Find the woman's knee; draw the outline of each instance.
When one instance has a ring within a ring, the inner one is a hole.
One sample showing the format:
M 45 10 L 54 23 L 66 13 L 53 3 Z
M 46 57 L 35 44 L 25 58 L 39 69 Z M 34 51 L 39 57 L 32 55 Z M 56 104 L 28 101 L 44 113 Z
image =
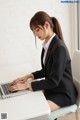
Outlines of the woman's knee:
M 47 100 L 51 110 L 51 112 L 56 110 L 60 108 L 60 106 L 59 106 L 50 100 Z

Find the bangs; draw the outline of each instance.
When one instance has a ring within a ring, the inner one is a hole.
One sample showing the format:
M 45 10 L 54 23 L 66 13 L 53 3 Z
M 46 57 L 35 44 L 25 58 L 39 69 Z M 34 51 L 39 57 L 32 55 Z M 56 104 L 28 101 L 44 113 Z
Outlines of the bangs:
M 32 31 L 36 28 L 39 28 L 39 23 L 36 21 L 31 21 L 30 24 L 30 28 Z

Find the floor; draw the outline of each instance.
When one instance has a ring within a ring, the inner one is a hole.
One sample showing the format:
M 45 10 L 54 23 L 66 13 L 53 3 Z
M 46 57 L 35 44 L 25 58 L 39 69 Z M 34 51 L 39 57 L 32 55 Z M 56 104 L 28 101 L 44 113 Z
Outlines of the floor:
M 76 117 L 76 114 L 72 113 L 63 117 L 58 118 L 58 120 L 80 120 L 80 109 L 79 107 L 77 114 L 78 117 Z

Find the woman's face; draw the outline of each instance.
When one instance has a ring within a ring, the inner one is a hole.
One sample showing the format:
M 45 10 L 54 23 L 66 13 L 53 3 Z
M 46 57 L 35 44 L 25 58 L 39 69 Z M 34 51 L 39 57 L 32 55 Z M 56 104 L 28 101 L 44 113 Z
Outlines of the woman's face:
M 41 40 L 46 40 L 48 36 L 49 32 L 48 34 L 48 29 L 44 26 L 39 25 L 39 27 L 34 28 L 33 31 L 35 35 L 36 36 Z

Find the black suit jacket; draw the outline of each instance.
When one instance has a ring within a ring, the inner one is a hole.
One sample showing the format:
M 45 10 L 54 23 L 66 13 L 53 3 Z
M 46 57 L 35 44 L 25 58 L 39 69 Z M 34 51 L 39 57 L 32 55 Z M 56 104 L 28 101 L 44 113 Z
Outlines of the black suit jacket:
M 40 71 L 33 72 L 32 74 L 34 75 L 34 79 L 42 78 L 44 78 L 39 81 L 33 82 L 31 83 L 33 91 L 40 90 L 45 90 L 46 95 L 47 94 L 51 92 L 61 94 L 65 94 L 74 102 L 75 102 L 76 94 L 77 94 L 74 86 L 73 81 L 71 67 L 71 60 L 66 46 L 64 42 L 59 39 L 57 35 L 55 35 L 55 36 L 52 40 L 48 49 L 47 54 L 45 60 L 45 65 L 43 65 L 43 57 L 44 51 L 42 50 L 41 58 L 42 68 Z

